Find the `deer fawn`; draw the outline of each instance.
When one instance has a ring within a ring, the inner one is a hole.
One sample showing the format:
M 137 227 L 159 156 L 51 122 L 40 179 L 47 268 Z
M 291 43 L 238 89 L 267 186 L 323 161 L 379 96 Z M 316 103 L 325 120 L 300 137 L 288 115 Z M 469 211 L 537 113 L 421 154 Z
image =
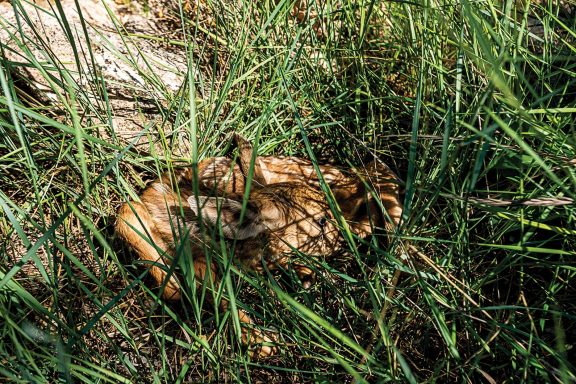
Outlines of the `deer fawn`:
M 395 231 L 400 222 L 403 209 L 399 195 L 399 179 L 387 165 L 373 160 L 362 169 L 354 169 L 344 172 L 335 166 L 323 165 L 318 166 L 324 182 L 331 190 L 342 215 L 352 232 L 359 237 L 363 238 L 372 234 L 374 228 L 384 227 L 389 233 Z M 311 161 L 296 157 L 274 156 L 255 156 L 253 146 L 239 134 L 233 134 L 233 140 L 239 151 L 239 164 L 233 163 L 230 159 L 223 157 L 208 159 L 207 165 L 203 169 L 201 180 L 203 186 L 213 191 L 224 191 L 228 193 L 241 193 L 245 190 L 246 176 L 252 167 L 253 173 L 252 185 L 259 187 L 288 183 L 292 185 L 304 185 L 321 191 L 320 180 L 316 170 Z M 295 269 L 305 288 L 309 288 L 315 279 L 314 272 L 305 266 L 297 265 Z
M 177 278 L 173 275 L 168 278 L 167 270 L 175 255 L 177 239 L 189 238 L 196 280 L 200 284 L 207 278 L 218 283 L 215 263 L 208 264 L 204 251 L 209 238 L 198 223 L 198 218 L 208 229 L 219 227 L 224 238 L 236 240 L 235 258 L 248 268 L 260 272 L 266 268 L 287 267 L 292 252 L 296 250 L 309 255 L 329 256 L 340 248 L 341 238 L 332 213 L 321 190 L 319 178 L 311 161 L 293 157 L 253 157 L 253 146 L 237 134 L 234 139 L 240 150 L 240 165 L 225 157 L 209 158 L 199 163 L 196 178 L 192 169 L 182 170 L 173 178 L 167 173 L 146 188 L 140 197 L 140 202 L 126 203 L 120 208 L 115 230 L 138 254 L 141 259 L 153 262 L 150 272 L 158 284 L 164 284 L 163 298 L 178 300 L 181 294 Z M 374 226 L 384 226 L 392 230 L 399 224 L 402 208 L 399 198 L 397 178 L 387 166 L 372 162 L 364 170 L 345 173 L 333 166 L 319 166 L 324 182 L 331 190 L 338 205 L 352 232 L 361 237 L 370 235 Z M 271 341 L 273 336 L 253 330 L 250 335 L 247 327 L 252 321 L 244 311 L 238 311 L 242 324 L 242 342 L 258 344 Z M 310 286 L 314 279 L 313 271 L 303 265 L 293 265 L 305 288 Z M 246 185 L 246 175 L 253 168 L 252 186 L 242 222 L 243 195 Z M 271 355 L 275 349 L 263 345 L 258 352 L 259 356 Z M 220 307 L 227 310 L 228 302 L 222 299 Z M 199 195 L 193 194 L 195 178 Z M 386 212 L 382 215 L 378 199 Z
M 323 193 L 303 184 L 280 183 L 256 187 L 251 190 L 242 221 L 243 196 L 244 179 L 239 170 L 227 158 L 211 158 L 200 163 L 198 169 L 198 186 L 200 195 L 196 196 L 193 191 L 194 180 L 190 169 L 186 169 L 173 178 L 166 174 L 146 188 L 140 196 L 140 201 L 127 202 L 120 208 L 116 224 L 116 230 L 120 237 L 135 250 L 140 258 L 151 262 L 150 273 L 159 285 L 164 284 L 163 298 L 176 300 L 182 297 L 177 277 L 168 275 L 167 271 L 175 256 L 178 240 L 186 238 L 189 242 L 193 262 L 196 282 L 200 284 L 207 278 L 218 283 L 216 264 L 207 262 L 204 250 L 210 236 L 199 226 L 199 217 L 204 227 L 220 229 L 224 238 L 236 240 L 235 258 L 251 270 L 262 271 L 264 262 L 268 268 L 286 267 L 289 261 L 288 255 L 295 250 L 312 255 L 329 256 L 339 247 L 339 233 Z M 245 344 L 259 344 L 272 341 L 272 336 L 247 328 L 252 321 L 246 312 L 240 310 L 238 314 L 242 325 L 242 339 Z M 274 353 L 273 347 L 263 345 L 257 353 L 260 357 Z M 304 281 L 309 273 L 308 268 L 295 266 L 296 271 Z M 223 299 L 220 304 L 223 310 L 227 310 L 228 302 Z
M 385 227 L 388 231 L 392 231 L 399 225 L 403 209 L 399 195 L 399 179 L 388 166 L 380 162 L 372 161 L 362 169 L 355 169 L 345 172 L 336 167 L 327 165 L 319 165 L 318 167 L 325 183 L 331 190 L 338 205 L 352 232 L 361 237 L 365 237 L 371 234 L 374 227 Z M 271 185 L 277 183 L 295 183 L 307 185 L 320 190 L 320 181 L 315 168 L 311 161 L 295 157 L 256 156 L 253 166 L 254 172 L 254 181 L 263 185 Z M 235 173 L 236 183 L 242 185 L 241 174 L 247 171 L 252 164 L 253 146 L 241 136 L 236 134 L 232 137 L 240 151 L 240 168 L 236 168 Z M 383 212 L 378 201 L 382 204 Z

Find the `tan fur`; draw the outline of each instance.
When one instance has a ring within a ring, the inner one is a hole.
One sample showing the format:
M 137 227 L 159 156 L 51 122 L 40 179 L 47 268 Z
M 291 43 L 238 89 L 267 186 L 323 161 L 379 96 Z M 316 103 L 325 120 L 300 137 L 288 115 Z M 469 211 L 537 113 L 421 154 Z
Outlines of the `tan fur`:
M 323 180 L 332 192 L 345 220 L 354 234 L 362 238 L 371 235 L 374 229 L 383 227 L 391 234 L 395 231 L 400 222 L 403 210 L 399 194 L 399 179 L 388 166 L 380 162 L 372 161 L 363 168 L 344 171 L 339 168 L 328 165 L 318 165 Z M 243 189 L 247 174 L 253 174 L 252 186 L 272 185 L 282 183 L 301 184 L 321 190 L 320 181 L 316 169 L 311 161 L 297 157 L 275 156 L 255 156 L 253 145 L 240 135 L 234 133 L 233 140 L 239 150 L 239 166 L 234 164 L 234 184 Z M 314 273 L 308 268 L 301 266 L 294 266 L 306 289 L 314 280 Z
M 187 234 L 197 282 L 202 283 L 207 277 L 218 284 L 216 265 L 207 263 L 204 251 L 207 238 L 200 230 L 197 219 L 200 214 L 204 223 L 213 228 L 219 220 L 222 233 L 229 239 L 236 239 L 235 258 L 248 268 L 261 273 L 265 264 L 268 269 L 287 266 L 293 251 L 320 256 L 329 256 L 339 248 L 341 238 L 321 188 L 316 169 L 310 161 L 295 157 L 253 156 L 253 146 L 239 135 L 234 137 L 240 152 L 239 165 L 227 157 L 213 157 L 200 162 L 195 173 L 191 167 L 172 174 L 167 173 L 144 190 L 138 202 L 125 203 L 119 210 L 116 228 L 118 235 L 135 250 L 141 259 L 151 262 L 150 272 L 158 284 L 164 287 L 163 298 L 179 300 L 181 293 L 177 277 L 172 273 L 168 279 L 168 272 L 175 256 L 175 243 Z M 397 176 L 385 165 L 372 161 L 364 169 L 345 172 L 333 166 L 319 165 L 320 171 L 353 233 L 361 237 L 370 235 L 374 227 L 385 227 L 391 232 L 399 225 L 402 213 Z M 272 335 L 248 330 L 251 319 L 244 311 L 238 312 L 242 325 L 242 339 L 247 345 L 273 341 Z M 246 184 L 246 175 L 252 173 L 253 178 L 243 225 L 236 225 Z M 314 281 L 314 272 L 303 265 L 292 265 L 306 288 Z M 271 355 L 275 350 L 269 346 L 263 346 L 256 352 L 261 356 Z M 221 307 L 227 310 L 228 302 L 222 299 Z
M 336 167 L 327 165 L 319 165 L 320 171 L 325 182 L 331 190 L 341 210 L 353 233 L 361 237 L 371 235 L 373 227 L 385 227 L 392 232 L 400 223 L 403 208 L 399 195 L 399 179 L 388 166 L 380 162 L 372 161 L 361 169 L 353 169 L 345 172 Z M 316 170 L 311 161 L 295 157 L 273 156 L 256 156 L 254 163 L 254 178 L 267 186 L 278 183 L 301 183 L 320 190 L 320 183 Z M 240 160 L 241 168 L 235 171 L 236 177 L 248 173 L 253 155 L 253 146 L 240 135 L 234 135 L 234 140 L 240 151 Z M 384 212 L 380 209 L 377 199 L 383 204 Z M 242 185 L 242 180 L 236 182 Z
M 212 158 L 200 163 L 198 170 L 198 190 L 201 195 L 196 197 L 193 192 L 194 186 L 193 172 L 190 168 L 179 172 L 174 176 L 166 174 L 146 188 L 140 196 L 140 202 L 125 203 L 119 210 L 116 225 L 117 234 L 136 251 L 140 259 L 150 262 L 150 272 L 158 285 L 163 287 L 163 298 L 177 300 L 182 296 L 176 274 L 168 276 L 176 251 L 175 244 L 187 235 L 197 283 L 201 284 L 207 278 L 219 284 L 215 264 L 208 265 L 204 252 L 209 236 L 202 232 L 198 224 L 198 215 L 206 226 L 216 228 L 218 221 L 225 237 L 238 240 L 236 246 L 236 258 L 247 267 L 262 272 L 263 261 L 268 268 L 287 267 L 288 255 L 295 250 L 312 255 L 329 256 L 339 247 L 339 234 L 328 206 L 321 192 L 302 184 L 281 183 L 255 188 L 251 191 L 244 219 L 240 224 L 239 219 L 242 203 L 242 191 L 244 179 L 236 165 L 224 158 Z M 248 344 L 272 341 L 272 336 L 255 331 L 249 332 L 247 325 L 251 323 L 250 317 L 240 310 L 238 314 L 243 324 L 243 341 Z M 263 345 L 258 352 L 259 356 L 273 354 L 273 348 Z M 307 267 L 296 266 L 296 270 L 305 278 L 309 273 Z M 229 303 L 222 299 L 221 306 L 225 310 Z
M 391 235 L 400 223 L 403 209 L 399 195 L 399 179 L 389 167 L 382 163 L 373 160 L 363 168 L 345 171 L 330 165 L 318 165 L 323 180 L 332 192 L 345 220 L 354 234 L 362 238 L 371 235 L 374 228 L 385 228 Z M 305 185 L 321 191 L 320 181 L 316 169 L 311 161 L 296 157 L 274 156 L 255 156 L 253 145 L 237 133 L 232 138 L 239 150 L 239 164 L 234 164 L 225 158 L 216 158 L 214 167 L 233 168 L 234 186 L 244 191 L 247 174 L 253 174 L 252 188 L 256 188 L 284 183 Z M 294 266 L 305 287 L 309 287 L 314 280 L 314 273 L 308 268 L 301 266 Z M 220 169 L 219 174 L 225 172 Z

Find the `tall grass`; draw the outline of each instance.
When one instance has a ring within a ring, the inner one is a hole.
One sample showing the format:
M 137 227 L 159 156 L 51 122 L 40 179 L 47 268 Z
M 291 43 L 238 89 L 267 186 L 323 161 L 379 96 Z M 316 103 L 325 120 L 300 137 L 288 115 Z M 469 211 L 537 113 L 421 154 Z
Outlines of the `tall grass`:
M 116 26 L 124 42 L 161 40 L 186 57 L 189 70 L 179 91 L 170 91 L 144 63 L 138 68 L 144 83 L 133 94 L 154 96 L 141 102 L 140 116 L 147 116 L 146 107 L 157 112 L 129 141 L 117 134 L 107 80 L 95 72 L 77 76 L 93 59 L 95 52 L 75 46 L 75 63 L 63 63 L 50 51 L 45 36 L 26 36 L 27 11 L 14 27 L 0 14 L 1 31 L 16 30 L 9 41 L 0 41 L 0 207 L 0 375 L 13 382 L 381 382 L 385 381 L 568 382 L 576 380 L 573 345 L 575 340 L 576 150 L 576 49 L 574 7 L 551 2 L 476 1 L 444 2 L 310 1 L 307 7 L 320 13 L 323 37 L 316 36 L 313 19 L 298 24 L 291 15 L 292 1 L 217 2 L 167 3 L 163 9 L 172 29 L 170 36 L 154 36 Z M 218 291 L 252 314 L 259 327 L 274 329 L 280 335 L 280 355 L 255 362 L 241 346 L 233 315 L 214 309 L 201 291 L 178 304 L 163 303 L 147 276 L 146 270 L 112 234 L 115 210 L 158 174 L 228 151 L 223 136 L 234 131 L 255 140 L 261 154 L 289 154 L 357 168 L 374 157 L 387 162 L 404 180 L 404 220 L 391 243 L 380 233 L 365 241 L 353 238 L 345 255 L 325 260 L 293 256 L 318 272 L 318 283 L 305 291 L 293 272 L 255 276 L 214 255 L 224 265 L 226 284 Z M 37 69 L 53 96 L 46 99 L 20 70 Z M 74 34 L 61 7 L 53 6 L 46 11 L 55 14 L 70 37 Z M 116 54 L 135 67 L 134 53 L 119 49 Z M 396 284 L 391 284 L 396 270 L 403 272 Z M 151 15 L 160 3 L 149 3 Z M 397 255 L 408 254 L 406 263 Z

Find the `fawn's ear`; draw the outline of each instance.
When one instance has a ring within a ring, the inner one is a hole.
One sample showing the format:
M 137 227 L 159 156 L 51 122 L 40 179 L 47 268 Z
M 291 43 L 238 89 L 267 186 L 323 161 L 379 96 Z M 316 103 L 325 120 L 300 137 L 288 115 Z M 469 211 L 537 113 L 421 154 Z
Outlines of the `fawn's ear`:
M 241 222 L 242 203 L 232 199 L 222 197 L 190 196 L 188 202 L 191 209 L 197 217 L 201 216 L 203 221 L 209 226 L 216 227 L 219 223 L 222 228 L 223 234 L 226 238 L 242 240 L 257 236 L 266 229 L 256 211 L 247 206 Z
M 252 183 L 263 185 L 267 185 L 268 184 L 266 176 L 266 168 L 255 153 L 254 155 L 255 147 L 245 138 L 235 132 L 233 139 L 239 151 L 239 160 L 241 169 L 246 178 L 251 168 L 253 169 Z M 253 161 L 252 157 L 255 156 Z

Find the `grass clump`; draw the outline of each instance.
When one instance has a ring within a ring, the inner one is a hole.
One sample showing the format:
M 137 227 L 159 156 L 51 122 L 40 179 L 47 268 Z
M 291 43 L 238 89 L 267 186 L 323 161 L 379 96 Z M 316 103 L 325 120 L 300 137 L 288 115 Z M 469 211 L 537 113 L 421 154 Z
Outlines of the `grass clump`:
M 560 2 L 468 2 L 307 2 L 310 15 L 299 23 L 292 14 L 293 2 L 149 2 L 108 9 L 118 39 L 103 45 L 141 78 L 122 95 L 142 125 L 123 136 L 117 101 L 116 84 L 93 68 L 98 52 L 76 42 L 92 27 L 80 12 L 78 25 L 62 7 L 48 3 L 42 11 L 15 0 L 10 5 L 21 13 L 17 23 L 0 14 L 0 86 L 0 235 L 0 375 L 14 382 L 260 382 L 360 382 L 407 381 L 569 382 L 575 380 L 574 353 L 576 218 L 575 37 L 574 5 Z M 276 328 L 282 341 L 280 355 L 263 361 L 253 361 L 241 347 L 229 313 L 219 313 L 196 296 L 178 305 L 165 304 L 151 287 L 145 270 L 112 235 L 116 208 L 162 172 L 227 152 L 222 137 L 232 131 L 257 140 L 260 154 L 296 155 L 345 166 L 360 166 L 373 157 L 385 161 L 404 179 L 405 217 L 391 244 L 384 235 L 353 243 L 343 256 L 327 260 L 301 259 L 318 272 L 318 284 L 304 291 L 292 273 L 259 277 L 231 266 L 229 295 L 264 327 Z M 48 38 L 28 27 L 38 12 L 56 15 L 74 53 L 69 63 L 53 53 Z M 170 67 L 181 81 L 172 88 L 134 46 L 147 43 L 181 57 L 184 65 Z M 137 25 L 123 24 L 113 10 L 158 18 L 157 34 L 139 31 Z M 405 247 L 408 263 L 397 258 L 399 247 Z M 393 286 L 394 271 L 402 270 L 402 278 Z

